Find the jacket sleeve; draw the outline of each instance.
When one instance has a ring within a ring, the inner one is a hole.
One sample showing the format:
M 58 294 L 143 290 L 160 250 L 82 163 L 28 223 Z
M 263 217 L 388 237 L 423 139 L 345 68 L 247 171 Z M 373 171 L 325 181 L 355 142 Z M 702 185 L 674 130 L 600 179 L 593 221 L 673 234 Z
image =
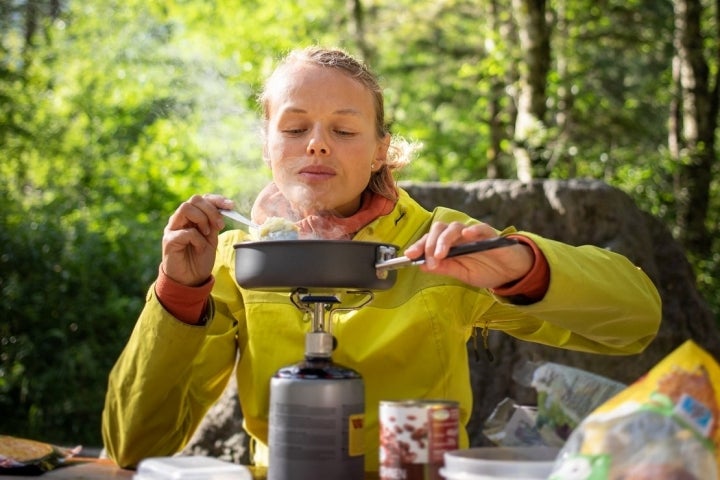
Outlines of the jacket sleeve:
M 214 303 L 210 302 L 208 315 L 210 319 L 206 325 L 189 325 L 176 319 L 164 309 L 155 296 L 153 285 L 148 293 L 146 303 L 127 344 L 110 373 L 102 419 L 102 432 L 104 444 L 109 456 L 122 467 L 134 467 L 141 459 L 151 456 L 165 456 L 174 454 L 186 444 L 206 412 L 222 393 L 235 365 L 236 345 L 234 324 L 230 316 L 216 312 Z
M 550 269 L 550 285 L 543 299 L 529 305 L 513 305 L 507 298 L 495 297 L 498 301 L 484 315 L 479 327 L 501 330 L 519 339 L 580 351 L 610 354 L 632 354 L 642 352 L 657 334 L 661 320 L 661 299 L 655 286 L 648 276 L 624 256 L 596 246 L 572 246 L 525 232 L 517 232 L 532 239 L 546 256 Z

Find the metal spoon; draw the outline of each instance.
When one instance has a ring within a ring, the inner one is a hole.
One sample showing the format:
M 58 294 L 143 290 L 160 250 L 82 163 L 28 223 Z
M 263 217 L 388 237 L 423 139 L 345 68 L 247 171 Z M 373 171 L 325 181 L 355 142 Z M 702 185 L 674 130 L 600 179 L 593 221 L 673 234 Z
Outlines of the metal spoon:
M 223 215 L 238 222 L 242 223 L 252 228 L 259 228 L 259 225 L 258 225 L 248 218 L 236 211 L 232 210 L 223 209 L 219 209 L 219 212 Z
M 267 232 L 261 240 L 297 240 L 299 236 L 297 231 L 281 230 L 273 231 Z M 253 229 L 260 230 L 260 226 L 251 220 L 238 212 L 233 210 L 219 209 L 219 212 L 223 215 L 233 220 L 237 221 L 246 225 Z

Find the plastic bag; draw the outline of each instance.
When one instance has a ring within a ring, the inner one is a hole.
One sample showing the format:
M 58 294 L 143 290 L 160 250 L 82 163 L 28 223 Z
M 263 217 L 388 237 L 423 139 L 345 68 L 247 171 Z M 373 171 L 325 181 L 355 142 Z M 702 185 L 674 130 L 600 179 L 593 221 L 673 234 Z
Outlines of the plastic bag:
M 558 457 L 549 480 L 641 480 L 650 479 L 705 480 L 718 478 L 720 460 L 717 451 L 720 438 L 718 419 L 720 408 L 720 365 L 705 351 L 691 341 L 687 341 L 650 370 L 646 375 L 596 409 L 573 431 Z
M 537 393 L 537 407 L 517 405 L 514 400 L 507 398 L 500 402 L 484 424 L 483 432 L 488 439 L 499 446 L 541 446 L 562 447 L 572 431 L 585 417 L 601 404 L 627 386 L 622 383 L 576 368 L 550 362 L 527 362 L 513 376 L 514 380 L 521 385 L 534 388 Z
M 509 398 L 505 398 L 495 408 L 483 425 L 483 434 L 496 445 L 503 447 L 514 447 L 547 446 L 536 427 L 537 411 L 535 407 L 517 405 L 515 401 Z
M 561 447 L 582 420 L 605 401 L 624 389 L 626 385 L 587 371 L 550 362 L 539 364 L 529 364 L 526 368 L 531 368 L 532 374 L 528 384 L 537 390 L 537 410 L 536 427 L 547 445 Z M 522 373 L 517 373 L 518 382 L 523 382 Z M 528 383 L 527 377 L 524 382 Z

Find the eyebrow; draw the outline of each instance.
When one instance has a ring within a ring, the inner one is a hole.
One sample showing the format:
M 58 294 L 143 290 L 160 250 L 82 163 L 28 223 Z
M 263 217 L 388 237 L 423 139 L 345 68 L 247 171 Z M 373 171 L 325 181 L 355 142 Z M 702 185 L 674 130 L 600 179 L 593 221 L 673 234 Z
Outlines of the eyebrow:
M 335 115 L 361 116 L 363 114 L 359 110 L 352 108 L 345 108 L 341 109 L 331 112 Z M 285 108 L 284 113 L 307 113 L 307 110 L 300 108 L 294 107 L 290 107 L 286 109 Z

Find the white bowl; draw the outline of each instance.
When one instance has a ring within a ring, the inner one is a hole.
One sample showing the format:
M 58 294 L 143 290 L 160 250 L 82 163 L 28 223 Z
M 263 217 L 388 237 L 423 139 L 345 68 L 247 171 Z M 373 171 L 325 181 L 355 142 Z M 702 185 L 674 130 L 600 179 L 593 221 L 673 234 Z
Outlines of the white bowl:
M 448 480 L 502 480 L 506 479 L 521 480 L 546 480 L 552 471 L 555 459 L 559 453 L 559 448 L 543 447 L 478 447 L 467 449 L 451 451 L 444 454 L 444 467 L 440 471 L 441 475 Z
M 132 480 L 253 480 L 250 471 L 247 467 L 211 457 L 199 456 L 173 456 L 171 457 L 155 457 L 147 458 L 141 461 Z

